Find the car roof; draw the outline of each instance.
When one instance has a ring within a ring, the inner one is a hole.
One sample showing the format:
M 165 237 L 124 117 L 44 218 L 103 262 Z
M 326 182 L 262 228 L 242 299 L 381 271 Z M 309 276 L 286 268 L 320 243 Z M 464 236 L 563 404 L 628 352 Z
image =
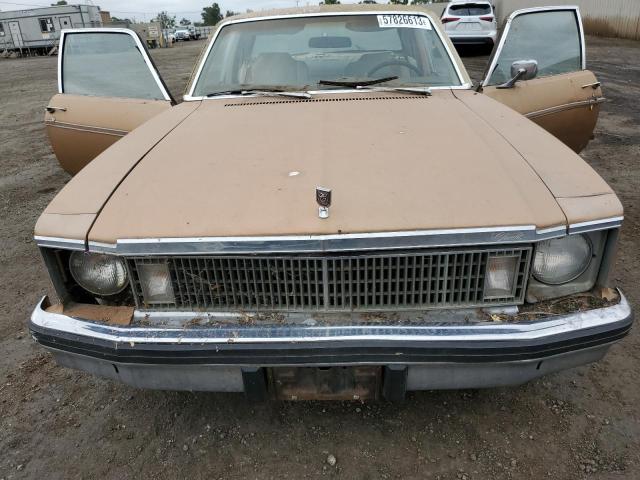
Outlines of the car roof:
M 447 6 L 461 4 L 482 4 L 493 5 L 493 2 L 489 0 L 451 0 Z
M 321 13 L 329 13 L 334 12 L 337 14 L 341 13 L 362 12 L 364 13 L 369 12 L 374 13 L 382 11 L 402 11 L 423 13 L 438 18 L 441 7 L 437 4 L 430 5 L 403 5 L 381 4 L 342 4 L 336 5 L 310 6 L 290 8 L 275 9 L 263 10 L 229 17 L 229 21 L 244 19 L 291 15 L 307 15 Z

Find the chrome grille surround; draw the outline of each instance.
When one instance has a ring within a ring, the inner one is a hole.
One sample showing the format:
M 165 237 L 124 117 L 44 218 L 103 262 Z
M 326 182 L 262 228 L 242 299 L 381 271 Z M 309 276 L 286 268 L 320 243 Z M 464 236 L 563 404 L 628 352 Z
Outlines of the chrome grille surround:
M 412 250 L 361 254 L 353 253 L 270 255 L 200 256 L 136 256 L 127 259 L 136 306 L 140 309 L 177 311 L 304 312 L 416 310 L 442 308 L 466 308 L 521 304 L 524 300 L 533 247 L 529 245 L 503 247 Z M 484 298 L 484 278 L 488 256 L 515 256 L 517 260 L 517 274 L 512 295 L 504 298 Z M 171 276 L 175 299 L 173 303 L 145 304 L 137 269 L 140 264 L 153 264 L 166 263 Z

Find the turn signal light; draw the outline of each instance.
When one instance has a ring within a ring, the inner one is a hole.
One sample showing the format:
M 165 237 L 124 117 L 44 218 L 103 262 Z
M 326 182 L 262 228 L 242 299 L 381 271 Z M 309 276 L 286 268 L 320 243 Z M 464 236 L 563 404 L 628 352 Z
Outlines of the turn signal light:
M 494 19 L 494 17 L 492 16 L 481 16 L 480 19 L 486 21 L 492 22 Z
M 487 263 L 484 294 L 486 299 L 506 298 L 514 296 L 514 286 L 517 278 L 518 258 L 513 256 L 490 256 Z
M 139 277 L 145 304 L 149 305 L 166 303 L 173 304 L 175 300 L 168 263 L 150 264 L 141 264 L 137 265 L 138 273 Z

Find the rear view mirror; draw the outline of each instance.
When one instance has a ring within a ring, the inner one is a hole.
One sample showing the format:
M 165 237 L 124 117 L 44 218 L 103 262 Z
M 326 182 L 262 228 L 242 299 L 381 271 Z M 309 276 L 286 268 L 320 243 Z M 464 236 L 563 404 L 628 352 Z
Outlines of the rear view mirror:
M 310 38 L 309 43 L 309 48 L 348 48 L 352 46 L 352 42 L 349 37 L 339 36 L 324 36 L 320 37 L 314 37 Z
M 530 80 L 536 78 L 538 71 L 538 62 L 535 60 L 522 60 L 513 62 L 511 66 L 511 79 L 507 82 L 501 85 L 499 85 L 495 88 L 502 89 L 506 89 L 513 88 L 518 80 Z

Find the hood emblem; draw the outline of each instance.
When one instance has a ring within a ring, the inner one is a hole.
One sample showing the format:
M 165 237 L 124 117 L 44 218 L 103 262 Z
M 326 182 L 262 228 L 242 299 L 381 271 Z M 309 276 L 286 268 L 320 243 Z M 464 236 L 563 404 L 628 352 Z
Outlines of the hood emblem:
M 316 187 L 316 200 L 319 206 L 319 218 L 325 219 L 329 217 L 329 208 L 331 205 L 332 190 L 322 187 Z

